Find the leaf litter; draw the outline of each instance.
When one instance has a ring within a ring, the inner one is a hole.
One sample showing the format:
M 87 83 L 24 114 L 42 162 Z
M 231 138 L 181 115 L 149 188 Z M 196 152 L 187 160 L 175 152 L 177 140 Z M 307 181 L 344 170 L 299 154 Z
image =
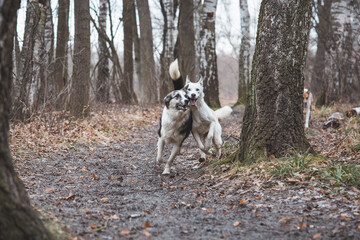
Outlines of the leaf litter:
M 90 119 L 74 120 L 64 114 L 57 113 L 36 116 L 28 124 L 12 123 L 10 133 L 11 149 L 17 171 L 24 182 L 33 204 L 40 212 L 61 223 L 62 228 L 74 239 L 137 239 L 152 238 L 156 239 L 173 238 L 191 239 L 198 238 L 235 238 L 258 239 L 280 238 L 295 239 L 315 239 L 320 238 L 355 239 L 360 230 L 359 219 L 360 210 L 359 187 L 338 180 L 348 173 L 333 163 L 351 163 L 358 166 L 360 154 L 356 147 L 359 142 L 359 132 L 354 131 L 360 122 L 356 119 L 345 120 L 344 126 L 337 130 L 321 128 L 322 116 L 312 120 L 311 128 L 307 132 L 307 136 L 316 150 L 327 159 L 316 159 L 307 165 L 303 163 L 291 176 L 277 177 L 269 171 L 282 165 L 273 157 L 270 162 L 244 167 L 236 166 L 232 164 L 218 165 L 209 164 L 216 160 L 211 156 L 208 163 L 199 166 L 198 159 L 200 155 L 191 136 L 185 141 L 180 155 L 175 159 L 172 176 L 161 176 L 162 166 L 155 166 L 154 161 L 156 155 L 157 127 L 162 107 L 149 108 L 136 106 L 111 107 L 95 109 Z M 234 114 L 222 123 L 224 144 L 225 156 L 233 151 L 240 134 L 243 112 L 235 109 Z M 326 168 L 330 175 L 320 177 L 319 172 Z

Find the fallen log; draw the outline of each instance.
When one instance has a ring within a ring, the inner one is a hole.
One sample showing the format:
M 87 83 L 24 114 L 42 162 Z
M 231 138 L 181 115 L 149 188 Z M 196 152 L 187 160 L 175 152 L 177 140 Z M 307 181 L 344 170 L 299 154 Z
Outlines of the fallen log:
M 343 114 L 339 112 L 334 112 L 336 113 L 331 114 L 324 123 L 323 128 L 324 129 L 326 129 L 330 127 L 335 129 L 339 128 L 341 124 L 344 119 L 344 115 Z

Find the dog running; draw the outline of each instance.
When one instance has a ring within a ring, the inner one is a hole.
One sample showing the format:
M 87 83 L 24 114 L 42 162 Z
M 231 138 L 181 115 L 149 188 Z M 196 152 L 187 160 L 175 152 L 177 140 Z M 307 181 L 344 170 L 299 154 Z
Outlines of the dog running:
M 182 89 L 180 90 L 175 90 L 169 93 L 164 99 L 165 104 L 160 121 L 160 126 L 158 132 L 159 137 L 157 146 L 158 144 L 157 163 L 159 164 L 163 162 L 163 151 L 165 143 L 173 145 L 170 156 L 165 166 L 165 168 L 162 174 L 170 174 L 171 166 L 175 158 L 179 153 L 183 142 L 188 136 L 191 131 L 192 125 L 192 114 L 188 106 L 189 102 L 186 91 Z M 177 61 L 171 64 L 169 70 L 171 78 L 175 80 L 180 78 L 180 73 L 177 67 Z

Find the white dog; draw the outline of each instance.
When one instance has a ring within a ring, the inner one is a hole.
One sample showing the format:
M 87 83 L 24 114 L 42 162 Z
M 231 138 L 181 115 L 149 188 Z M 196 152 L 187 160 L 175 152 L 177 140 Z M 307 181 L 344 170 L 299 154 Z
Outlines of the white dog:
M 303 94 L 303 98 L 304 108 L 306 108 L 305 124 L 305 128 L 309 128 L 309 123 L 311 115 L 311 109 L 313 97 L 312 93 L 306 88 L 304 88 Z
M 213 143 L 217 152 L 217 158 L 219 159 L 221 155 L 222 137 L 221 139 L 222 129 L 219 121 L 231 115 L 232 110 L 230 106 L 225 106 L 215 111 L 212 110 L 206 103 L 204 99 L 203 84 L 203 80 L 201 79 L 195 83 L 191 82 L 187 76 L 184 89 L 185 89 L 190 100 L 190 106 L 192 114 L 193 119 L 192 128 L 192 133 L 199 147 L 202 151 L 200 161 L 206 161 L 206 155 L 204 154 L 209 154 L 209 150 Z

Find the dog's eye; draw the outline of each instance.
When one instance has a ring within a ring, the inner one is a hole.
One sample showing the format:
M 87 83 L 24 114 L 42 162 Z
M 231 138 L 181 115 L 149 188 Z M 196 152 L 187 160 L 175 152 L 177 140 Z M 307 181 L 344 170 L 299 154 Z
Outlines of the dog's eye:
M 177 98 L 175 99 L 179 99 L 180 97 L 180 95 L 178 93 L 175 97 Z
M 196 91 L 199 91 L 201 89 L 197 88 Z
M 190 87 L 189 89 L 188 87 L 187 91 L 191 91 Z

